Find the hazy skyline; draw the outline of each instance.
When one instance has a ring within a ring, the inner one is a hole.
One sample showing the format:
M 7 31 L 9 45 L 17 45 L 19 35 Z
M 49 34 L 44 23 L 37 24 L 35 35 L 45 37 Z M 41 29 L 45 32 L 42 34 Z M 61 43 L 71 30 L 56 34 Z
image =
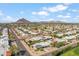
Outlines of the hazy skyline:
M 41 3 L 42 4 L 38 3 L 40 4 L 28 3 L 23 4 L 25 3 L 10 4 L 12 3 L 8 4 L 9 3 L 5 4 L 0 4 L 0 22 L 3 22 L 1 23 L 6 22 L 14 22 L 21 18 L 24 18 L 30 21 L 36 22 L 41 21 L 57 21 L 72 22 L 72 23 L 76 22 L 74 23 L 79 22 L 79 6 L 78 8 L 79 4 L 77 3 L 73 3 L 75 4 L 69 3 L 71 4 L 67 3 L 46 3 L 48 4 L 44 3 L 43 4 Z

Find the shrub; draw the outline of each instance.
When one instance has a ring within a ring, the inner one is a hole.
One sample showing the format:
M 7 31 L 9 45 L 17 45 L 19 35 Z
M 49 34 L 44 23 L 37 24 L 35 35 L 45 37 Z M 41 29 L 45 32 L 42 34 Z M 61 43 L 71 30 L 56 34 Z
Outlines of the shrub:
M 58 48 L 64 45 L 64 43 L 63 42 L 59 42 L 56 44 L 56 48 L 57 46 Z

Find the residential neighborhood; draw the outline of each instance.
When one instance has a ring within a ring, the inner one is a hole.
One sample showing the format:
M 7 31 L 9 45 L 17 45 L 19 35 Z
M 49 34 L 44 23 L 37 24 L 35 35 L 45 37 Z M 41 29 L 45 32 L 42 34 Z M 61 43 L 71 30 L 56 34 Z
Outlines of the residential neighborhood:
M 24 4 L 20 4 L 22 3 L 18 4 L 17 3 L 15 4 L 9 4 L 5 3 L 7 4 L 0 4 L 0 56 L 79 56 L 79 4 L 74 3 L 70 4 L 62 3 L 45 3 L 47 4 L 42 3 L 41 5 L 41 3 L 35 4 L 37 3 L 30 4 L 32 3 Z
M 44 56 L 46 55 L 51 56 L 56 55 L 67 48 L 68 49 L 70 49 L 69 45 L 70 47 L 71 45 L 71 49 L 77 47 L 79 44 L 79 36 L 78 38 L 79 34 L 79 25 L 77 24 L 63 24 L 65 23 L 61 24 L 63 23 L 58 24 L 60 23 L 56 24 L 49 24 L 51 23 L 47 24 L 24 24 L 21 23 L 17 24 L 11 24 L 3 25 L 7 27 L 3 28 L 5 27 L 1 27 L 0 38 L 0 55 L 3 56 L 21 56 L 19 55 L 26 56 Z M 56 26 L 53 26 L 54 25 Z

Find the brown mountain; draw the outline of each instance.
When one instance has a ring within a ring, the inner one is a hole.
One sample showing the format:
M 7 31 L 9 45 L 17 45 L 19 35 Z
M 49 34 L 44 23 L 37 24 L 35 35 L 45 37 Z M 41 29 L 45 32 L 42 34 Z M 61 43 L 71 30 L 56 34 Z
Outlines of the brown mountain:
M 31 22 L 23 18 L 19 19 L 16 23 L 31 23 Z

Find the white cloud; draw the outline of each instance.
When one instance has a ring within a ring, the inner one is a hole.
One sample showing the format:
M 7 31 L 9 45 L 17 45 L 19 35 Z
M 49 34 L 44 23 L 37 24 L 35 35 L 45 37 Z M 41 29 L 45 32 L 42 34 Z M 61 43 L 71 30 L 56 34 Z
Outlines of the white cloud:
M 68 21 L 66 19 L 63 19 L 59 21 L 66 22 Z
M 24 14 L 24 11 L 20 11 L 20 14 Z
M 65 18 L 70 18 L 72 16 L 68 15 L 59 15 L 56 17 Z
M 52 21 L 55 20 L 51 18 L 49 19 L 48 20 L 48 21 Z
M 38 21 L 46 21 L 50 22 L 51 21 L 56 21 L 52 18 L 48 18 L 50 19 L 43 19 Z
M 42 7 L 43 10 L 47 10 L 47 7 Z
M 2 18 L 2 22 L 1 20 L 0 22 L 5 23 L 14 22 L 16 20 L 12 17 L 10 16 L 6 16 Z
M 12 17 L 10 16 L 5 16 L 7 17 L 5 18 L 12 19 Z
M 49 12 L 44 11 L 40 11 L 39 13 L 38 11 L 38 15 L 46 15 L 47 17 L 48 13 Z
M 72 19 L 79 19 L 76 17 L 74 18 Z
M 68 6 L 72 4 L 73 3 L 63 3 L 63 5 Z
M 46 10 L 50 12 L 56 12 L 65 10 L 69 7 L 68 6 L 62 5 L 57 5 L 54 7 L 43 7 L 43 10 Z
M 74 9 L 70 11 L 74 12 L 79 12 L 79 10 L 75 9 Z
M 77 16 L 72 19 L 74 19 L 79 20 L 79 16 Z
M 63 15 L 59 15 L 56 17 L 63 17 Z
M 4 14 L 1 10 L 0 12 L 0 16 L 3 16 Z
M 67 13 L 67 15 L 71 15 L 71 13 Z
M 72 17 L 68 15 L 67 15 L 63 17 L 66 18 Z
M 79 18 L 79 16 L 75 16 L 78 18 Z
M 33 16 L 34 15 L 38 14 L 36 12 L 32 12 Z
M 72 12 L 76 12 L 78 10 L 73 9 L 75 10 L 72 10 Z
M 3 23 L 8 23 L 6 22 L 10 23 L 8 22 L 14 22 L 16 19 L 10 16 L 8 16 L 4 13 L 2 12 L 4 11 L 0 10 L 0 14 L 1 18 L 0 16 L 1 21 L 0 22 Z
M 49 15 L 48 12 L 44 11 L 41 11 L 37 12 L 32 12 L 33 15 L 45 15 L 45 16 Z

